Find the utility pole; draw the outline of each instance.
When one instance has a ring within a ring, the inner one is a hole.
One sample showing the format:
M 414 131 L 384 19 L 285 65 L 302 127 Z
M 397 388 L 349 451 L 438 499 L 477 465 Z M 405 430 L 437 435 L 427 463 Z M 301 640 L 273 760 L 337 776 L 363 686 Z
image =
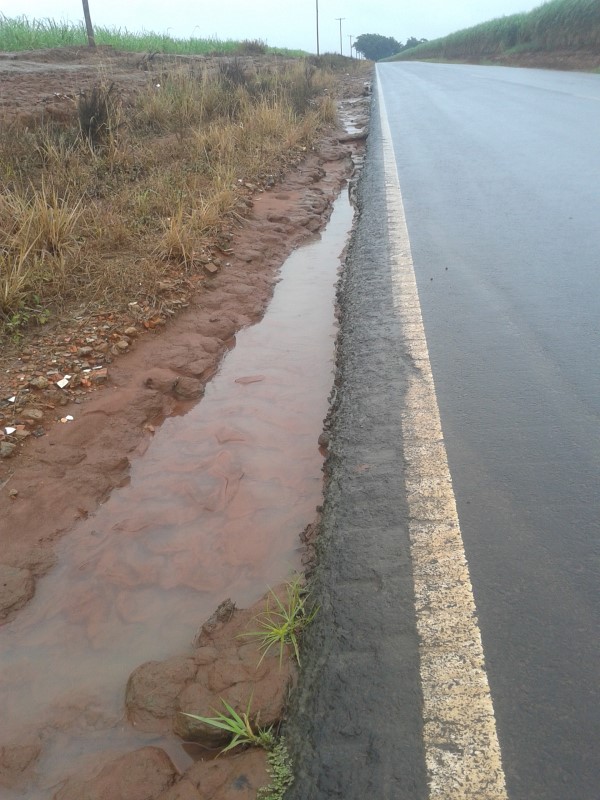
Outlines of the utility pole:
M 316 36 L 317 52 L 317 56 L 321 55 L 320 54 L 319 39 L 319 0 L 315 0 L 316 4 Z
M 88 0 L 82 0 L 84 16 L 89 47 L 94 48 L 96 47 L 93 28 L 89 8 L 89 4 Z
M 342 21 L 346 19 L 347 18 L 335 18 L 338 22 L 339 20 L 340 41 L 340 55 L 343 55 L 342 34 Z
M 353 35 L 348 35 L 348 37 L 350 41 L 350 55 L 351 59 L 353 58 L 352 47 L 352 45 Z

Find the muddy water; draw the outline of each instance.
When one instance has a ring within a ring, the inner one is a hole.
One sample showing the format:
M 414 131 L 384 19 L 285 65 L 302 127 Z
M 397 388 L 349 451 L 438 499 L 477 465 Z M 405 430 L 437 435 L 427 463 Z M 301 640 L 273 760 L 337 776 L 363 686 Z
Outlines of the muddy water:
M 0 683 L 1 744 L 40 740 L 42 748 L 35 775 L 26 789 L 4 791 L 2 798 L 50 798 L 64 776 L 78 770 L 98 752 L 130 750 L 151 742 L 165 748 L 180 768 L 190 759 L 178 742 L 133 730 L 123 717 L 123 694 L 128 675 L 140 663 L 186 651 L 201 623 L 226 596 L 243 606 L 249 604 L 299 566 L 298 534 L 312 519 L 322 494 L 322 460 L 317 444 L 332 382 L 335 327 L 334 294 L 339 260 L 353 217 L 345 191 L 336 203 L 331 220 L 320 239 L 294 252 L 285 264 L 267 313 L 260 323 L 241 332 L 201 402 L 183 416 L 169 418 L 155 434 L 144 454 L 132 462 L 128 484 L 115 492 L 99 510 L 60 542 L 55 570 L 39 582 L 35 598 L 13 623 L 0 629 L 1 676 Z

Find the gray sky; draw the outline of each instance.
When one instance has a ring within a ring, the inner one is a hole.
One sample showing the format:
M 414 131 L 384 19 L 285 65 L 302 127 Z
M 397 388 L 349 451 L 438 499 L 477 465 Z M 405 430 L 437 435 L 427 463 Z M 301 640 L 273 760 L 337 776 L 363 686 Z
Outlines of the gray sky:
M 316 0 L 186 0 L 89 0 L 93 22 L 98 25 L 126 28 L 132 31 L 149 30 L 186 38 L 190 36 L 225 39 L 263 39 L 270 45 L 316 51 L 315 21 Z M 339 24 L 335 18 L 345 17 L 342 25 L 344 54 L 348 54 L 349 41 L 348 34 L 377 33 L 395 38 L 403 42 L 410 36 L 432 39 L 492 18 L 532 9 L 542 4 L 542 0 L 403 0 L 319 0 L 321 52 L 339 50 Z M 24 15 L 29 17 L 76 21 L 83 18 L 81 0 L 0 0 L 0 12 L 9 17 Z

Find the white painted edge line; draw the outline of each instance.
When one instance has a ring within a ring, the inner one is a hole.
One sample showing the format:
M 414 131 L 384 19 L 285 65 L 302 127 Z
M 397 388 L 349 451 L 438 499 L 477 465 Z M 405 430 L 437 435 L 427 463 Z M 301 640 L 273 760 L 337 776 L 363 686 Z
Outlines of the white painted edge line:
M 415 368 L 409 378 L 402 418 L 402 430 L 409 515 L 409 531 L 415 588 L 417 627 L 420 643 L 420 669 L 424 708 L 424 747 L 431 800 L 506 800 L 507 794 L 493 706 L 485 666 L 483 649 L 467 562 L 460 529 L 424 329 L 391 133 L 381 84 L 378 78 L 378 97 L 381 117 L 390 254 L 394 305 L 407 346 Z

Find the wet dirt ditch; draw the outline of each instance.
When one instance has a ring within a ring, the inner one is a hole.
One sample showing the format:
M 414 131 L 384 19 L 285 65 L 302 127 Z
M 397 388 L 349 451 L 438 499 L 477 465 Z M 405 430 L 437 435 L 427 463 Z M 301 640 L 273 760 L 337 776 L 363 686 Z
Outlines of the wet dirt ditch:
M 264 318 L 226 342 L 229 350 L 214 378 L 206 384 L 202 403 L 180 398 L 160 427 L 148 426 L 121 484 L 96 511 L 80 521 L 54 548 L 55 565 L 38 582 L 34 598 L 0 630 L 2 733 L 0 743 L 0 775 L 7 800 L 82 797 L 87 784 L 63 782 L 67 776 L 81 773 L 109 756 L 122 758 L 109 772 L 123 775 L 126 785 L 132 775 L 153 774 L 158 783 L 140 797 L 157 797 L 205 751 L 182 746 L 182 740 L 173 735 L 170 713 L 187 690 L 189 709 L 202 702 L 197 676 L 200 668 L 213 669 L 207 685 L 219 696 L 228 683 L 219 679 L 218 647 L 233 648 L 239 676 L 230 685 L 246 685 L 250 660 L 255 668 L 261 653 L 237 635 L 257 612 L 236 612 L 203 632 L 191 651 L 190 644 L 202 623 L 227 596 L 240 607 L 252 606 L 273 586 L 301 567 L 299 534 L 313 519 L 321 500 L 323 455 L 317 447 L 332 385 L 335 330 L 334 300 L 339 260 L 352 225 L 353 211 L 345 190 L 336 201 L 331 218 L 321 237 L 293 252 L 287 260 Z M 128 690 L 129 720 L 124 713 L 124 694 L 129 675 L 145 661 L 165 662 L 182 653 L 169 676 L 155 680 L 144 673 Z M 165 712 L 152 713 L 135 705 L 144 692 Z M 216 786 L 236 761 L 210 768 Z M 285 694 L 291 675 L 288 669 L 269 690 Z M 172 378 L 159 369 L 147 374 L 156 383 Z M 264 778 L 264 759 L 252 754 L 259 777 Z M 201 777 L 188 790 L 200 791 Z M 170 697 L 158 699 L 161 687 Z

